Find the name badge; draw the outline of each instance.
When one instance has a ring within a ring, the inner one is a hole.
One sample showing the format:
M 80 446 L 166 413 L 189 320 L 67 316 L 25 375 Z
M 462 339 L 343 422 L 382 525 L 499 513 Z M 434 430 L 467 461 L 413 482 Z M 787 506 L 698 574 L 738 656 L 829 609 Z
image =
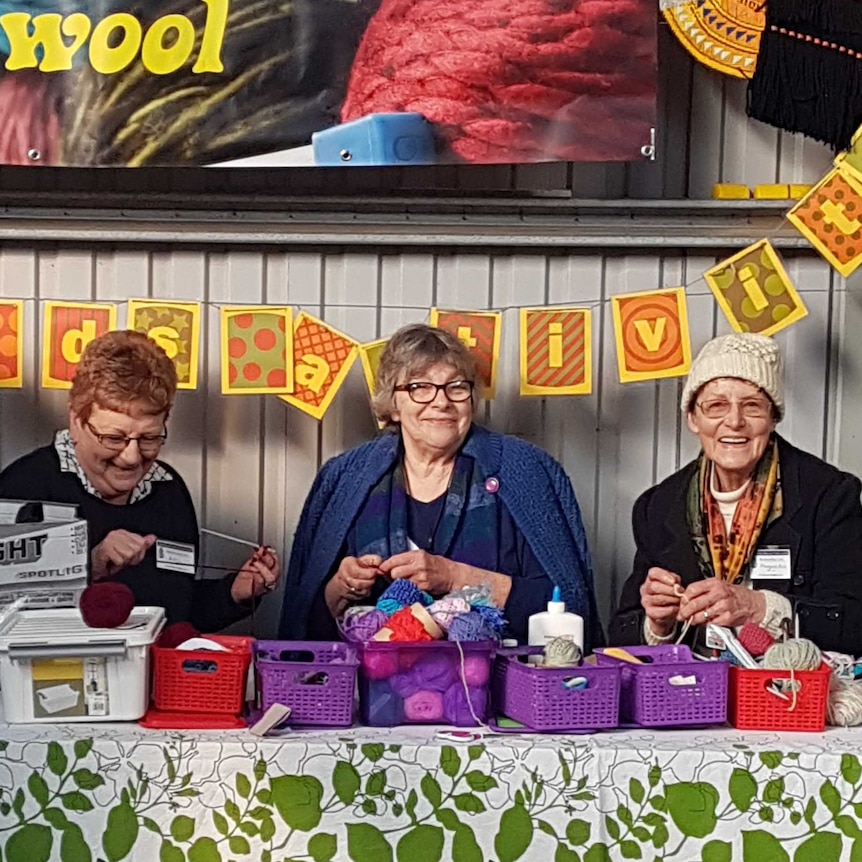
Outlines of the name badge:
M 751 567 L 750 576 L 752 580 L 768 579 L 773 580 L 789 580 L 791 576 L 791 554 L 789 548 L 775 547 L 767 547 L 757 551 Z
M 195 575 L 195 546 L 190 544 L 159 539 L 156 542 L 156 564 L 158 569 L 174 571 L 186 574 Z

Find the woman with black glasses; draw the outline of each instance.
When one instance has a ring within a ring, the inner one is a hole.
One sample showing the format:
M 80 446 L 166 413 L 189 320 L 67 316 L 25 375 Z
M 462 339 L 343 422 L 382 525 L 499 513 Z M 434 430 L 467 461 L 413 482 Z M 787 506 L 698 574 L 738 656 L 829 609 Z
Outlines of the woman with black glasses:
M 377 372 L 373 408 L 385 431 L 378 438 L 331 460 L 321 471 L 308 497 L 295 537 L 288 569 L 281 628 L 282 636 L 327 639 L 337 635 L 335 621 L 351 604 L 372 602 L 392 579 L 407 579 L 435 597 L 463 587 L 487 584 L 495 603 L 505 611 L 512 636 L 525 638 L 528 616 L 545 608 L 555 584 L 560 586 L 569 609 L 584 617 L 587 646 L 595 646 L 601 639 L 584 528 L 572 486 L 559 464 L 539 449 L 515 438 L 492 432 L 474 424 L 477 393 L 473 356 L 456 336 L 424 325 L 409 325 L 393 335 L 382 354 Z
M 13 463 L 0 473 L 0 498 L 59 502 L 76 505 L 80 516 L 87 521 L 91 554 L 90 579 L 124 582 L 132 591 L 137 604 L 165 607 L 168 623 L 189 622 L 200 631 L 214 632 L 249 614 L 253 598 L 275 587 L 279 577 L 279 563 L 273 552 L 259 548 L 238 572 L 216 580 L 196 580 L 194 576 L 199 552 L 199 534 L 195 511 L 188 489 L 175 469 L 157 458 L 167 437 L 167 419 L 176 394 L 177 382 L 175 367 L 160 346 L 146 336 L 132 331 L 112 331 L 94 340 L 85 348 L 69 394 L 69 428 L 58 432 L 52 445 L 37 449 Z M 179 553 L 192 572 L 178 571 L 156 551 L 167 549 Z

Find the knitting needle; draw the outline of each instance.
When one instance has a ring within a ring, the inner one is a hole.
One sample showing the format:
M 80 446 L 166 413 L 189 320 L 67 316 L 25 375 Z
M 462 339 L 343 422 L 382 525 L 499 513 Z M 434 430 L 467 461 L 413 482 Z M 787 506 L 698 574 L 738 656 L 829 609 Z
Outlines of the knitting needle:
M 239 544 L 257 549 L 262 546 L 259 543 L 250 541 L 210 529 L 206 528 L 200 528 L 200 533 L 209 535 Z

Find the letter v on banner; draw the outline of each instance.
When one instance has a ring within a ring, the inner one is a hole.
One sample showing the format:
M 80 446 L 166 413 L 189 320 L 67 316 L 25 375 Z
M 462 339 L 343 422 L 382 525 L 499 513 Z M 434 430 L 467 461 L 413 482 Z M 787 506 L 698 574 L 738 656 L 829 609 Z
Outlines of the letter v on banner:
M 691 348 L 684 288 L 671 289 L 612 296 L 612 307 L 620 382 L 626 382 L 666 378 L 688 374 L 691 363 Z

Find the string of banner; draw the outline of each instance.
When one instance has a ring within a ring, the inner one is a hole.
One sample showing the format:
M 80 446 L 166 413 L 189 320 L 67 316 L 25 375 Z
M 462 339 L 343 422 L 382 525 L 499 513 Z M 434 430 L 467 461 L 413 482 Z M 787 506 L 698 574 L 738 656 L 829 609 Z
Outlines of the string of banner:
M 363 344 L 311 314 L 285 306 L 220 306 L 221 392 L 226 395 L 271 394 L 317 419 L 323 417 L 358 356 L 370 393 L 387 338 Z M 592 309 L 601 303 L 519 308 L 519 375 L 521 396 L 587 395 L 592 391 Z M 689 372 L 691 353 L 685 286 L 610 296 L 620 381 L 624 383 L 681 376 Z M 769 238 L 762 239 L 710 268 L 691 284 L 704 280 L 733 329 L 771 335 L 800 321 L 808 312 Z M 848 151 L 837 156 L 834 167 L 785 216 L 829 263 L 846 278 L 862 263 L 862 128 Z M 44 301 L 41 385 L 49 389 L 68 389 L 84 347 L 94 338 L 117 327 L 117 303 Z M 176 365 L 180 389 L 197 389 L 202 305 L 211 303 L 132 299 L 127 301 L 127 328 L 143 332 L 160 344 Z M 503 310 L 472 311 L 431 308 L 430 324 L 456 334 L 476 356 L 477 372 L 487 398 L 494 398 Z M 0 388 L 23 387 L 23 299 L 4 299 L 0 301 Z

